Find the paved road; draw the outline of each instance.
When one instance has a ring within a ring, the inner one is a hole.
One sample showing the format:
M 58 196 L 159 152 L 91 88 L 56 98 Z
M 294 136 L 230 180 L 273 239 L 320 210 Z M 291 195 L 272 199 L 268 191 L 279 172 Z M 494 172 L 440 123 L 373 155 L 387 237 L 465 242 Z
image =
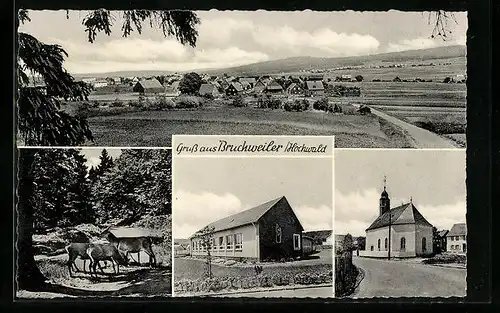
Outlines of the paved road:
M 386 120 L 391 123 L 396 125 L 400 127 L 413 139 L 413 143 L 416 148 L 436 148 L 440 149 L 447 148 L 458 148 L 453 142 L 425 129 L 416 126 L 389 115 L 377 110 L 370 106 L 371 112 L 376 115 Z M 359 107 L 359 104 L 353 104 L 354 106 Z
M 333 288 L 331 285 L 330 287 L 308 288 L 288 290 L 268 291 L 257 292 L 225 295 L 222 297 L 250 297 L 269 298 L 284 297 L 293 298 L 320 297 L 322 298 L 333 297 Z
M 411 263 L 403 261 L 393 261 L 353 257 L 353 263 L 364 271 L 365 275 L 359 286 L 352 297 L 356 298 L 373 297 L 433 297 L 465 296 L 466 282 L 466 269 L 446 268 L 416 263 Z

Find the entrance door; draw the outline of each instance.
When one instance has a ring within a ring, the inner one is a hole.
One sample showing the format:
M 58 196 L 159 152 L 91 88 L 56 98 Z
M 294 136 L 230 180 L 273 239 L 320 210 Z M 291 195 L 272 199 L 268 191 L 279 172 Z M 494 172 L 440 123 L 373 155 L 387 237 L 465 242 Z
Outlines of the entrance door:
M 462 249 L 465 254 L 466 252 L 466 245 L 464 242 Z

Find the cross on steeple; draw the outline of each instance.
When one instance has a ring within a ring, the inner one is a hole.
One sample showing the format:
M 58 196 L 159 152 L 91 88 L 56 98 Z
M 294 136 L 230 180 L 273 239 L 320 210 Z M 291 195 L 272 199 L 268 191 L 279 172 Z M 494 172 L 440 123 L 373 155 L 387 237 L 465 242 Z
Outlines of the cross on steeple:
M 412 196 L 410 196 L 410 203 L 412 203 Z
M 386 190 L 386 176 L 384 175 L 383 183 L 384 185 L 384 190 Z

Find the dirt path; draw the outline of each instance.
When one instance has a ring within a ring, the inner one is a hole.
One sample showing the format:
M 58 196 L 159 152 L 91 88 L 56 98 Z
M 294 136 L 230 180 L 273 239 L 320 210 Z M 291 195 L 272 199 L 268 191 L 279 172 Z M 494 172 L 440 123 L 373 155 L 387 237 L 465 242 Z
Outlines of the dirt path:
M 377 110 L 370 106 L 371 112 L 376 115 L 386 120 L 391 123 L 400 127 L 405 131 L 412 140 L 415 148 L 434 148 L 439 149 L 448 148 L 452 149 L 454 148 L 458 148 L 453 142 L 427 130 L 423 129 Z M 358 104 L 352 104 L 353 106 L 357 107 L 361 106 Z

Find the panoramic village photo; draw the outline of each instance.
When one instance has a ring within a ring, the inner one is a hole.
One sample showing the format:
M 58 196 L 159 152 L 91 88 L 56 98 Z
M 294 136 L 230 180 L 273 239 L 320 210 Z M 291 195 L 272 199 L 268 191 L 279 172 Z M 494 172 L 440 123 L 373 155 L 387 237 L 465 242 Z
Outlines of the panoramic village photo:
M 333 215 L 332 190 L 332 158 L 282 157 L 237 157 L 215 158 L 198 157 L 183 158 L 174 156 L 173 206 L 174 210 L 172 220 L 174 248 L 173 270 L 174 274 L 174 296 L 265 297 L 333 297 L 333 242 L 332 237 Z
M 16 298 L 111 297 L 171 296 L 172 273 L 171 214 L 171 150 L 155 149 L 80 148 L 76 149 L 62 148 L 39 149 L 35 148 L 19 149 L 18 201 L 16 206 L 17 220 Z
M 101 9 L 94 11 L 39 11 L 23 10 L 19 11 L 18 96 L 18 144 L 29 146 L 71 145 L 104 146 L 169 147 L 173 134 L 274 135 L 319 135 L 336 136 L 336 146 L 342 148 L 462 148 L 466 146 L 466 42 L 467 12 L 387 12 L 241 11 L 112 11 Z
M 467 235 L 466 219 L 465 150 L 382 150 L 360 151 L 342 149 L 335 152 L 336 167 L 335 220 L 335 272 L 336 296 L 359 298 L 386 297 L 464 297 L 466 293 Z

